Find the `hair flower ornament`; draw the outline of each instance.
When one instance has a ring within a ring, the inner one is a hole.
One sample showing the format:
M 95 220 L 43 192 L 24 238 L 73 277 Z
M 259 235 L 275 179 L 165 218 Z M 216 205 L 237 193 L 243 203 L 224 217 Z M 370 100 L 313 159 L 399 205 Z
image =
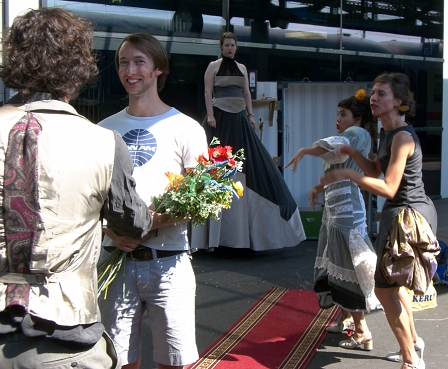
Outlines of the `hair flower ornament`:
M 361 89 L 356 92 L 355 97 L 359 100 L 363 100 L 366 95 L 366 91 L 363 89 Z

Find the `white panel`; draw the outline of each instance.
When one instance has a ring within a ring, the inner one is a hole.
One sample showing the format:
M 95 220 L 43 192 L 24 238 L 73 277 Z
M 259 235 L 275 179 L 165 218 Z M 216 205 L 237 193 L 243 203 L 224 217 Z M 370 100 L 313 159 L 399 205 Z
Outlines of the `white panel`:
M 300 147 L 310 147 L 317 139 L 339 134 L 335 128 L 337 113 L 337 104 L 343 99 L 355 94 L 357 90 L 367 88 L 368 83 L 319 83 L 300 82 L 298 83 L 284 83 L 282 103 L 284 129 L 283 134 L 283 164 L 288 163 Z M 294 174 L 290 168 L 284 169 L 284 178 L 299 208 L 309 208 L 308 195 L 311 188 L 318 183 L 318 178 L 323 175 L 322 159 L 306 155 L 299 164 Z
M 29 9 L 39 9 L 39 0 L 23 0 L 19 1 L 10 1 L 5 3 L 5 4 L 9 8 L 5 10 L 8 16 L 8 19 L 4 20 L 7 22 L 7 26 L 10 26 L 17 15 L 28 12 Z
M 19 1 L 17 0 L 13 1 L 11 0 L 9 1 L 0 1 L 0 18 L 2 21 L 0 25 L 0 39 L 4 38 L 3 37 L 4 27 L 10 27 L 12 23 L 16 16 L 25 12 L 32 8 L 33 9 L 39 9 L 39 0 L 23 0 Z M 5 89 L 3 81 L 0 81 L 0 102 L 2 103 L 8 100 L 11 96 L 11 89 Z M 1 53 L 1 45 L 0 47 L 0 55 Z

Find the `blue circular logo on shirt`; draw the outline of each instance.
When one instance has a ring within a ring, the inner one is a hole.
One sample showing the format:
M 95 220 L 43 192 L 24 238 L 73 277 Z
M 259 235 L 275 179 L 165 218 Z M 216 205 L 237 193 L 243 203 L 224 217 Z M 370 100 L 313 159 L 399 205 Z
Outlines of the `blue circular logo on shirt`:
M 146 130 L 142 129 L 136 129 L 127 132 L 123 137 L 123 139 L 127 145 L 134 167 L 138 167 L 142 166 L 148 162 L 154 155 L 157 149 L 157 142 L 153 134 Z

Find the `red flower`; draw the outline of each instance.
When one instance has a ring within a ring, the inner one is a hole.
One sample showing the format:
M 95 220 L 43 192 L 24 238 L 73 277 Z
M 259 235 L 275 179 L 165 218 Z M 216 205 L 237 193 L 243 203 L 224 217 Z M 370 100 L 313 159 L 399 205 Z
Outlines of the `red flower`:
M 231 158 L 232 156 L 232 149 L 234 149 L 230 146 L 226 146 L 224 147 L 227 152 L 227 158 Z
M 228 165 L 231 167 L 234 167 L 236 165 L 236 161 L 232 158 L 233 159 L 229 159 Z
M 353 330 L 349 329 L 347 329 L 345 335 L 347 335 L 345 336 L 349 338 L 354 334 Z
M 232 147 L 230 146 L 223 146 L 225 147 L 220 146 L 216 146 L 216 147 L 208 149 L 210 160 L 213 162 L 219 162 L 227 160 L 231 158 L 232 156 Z

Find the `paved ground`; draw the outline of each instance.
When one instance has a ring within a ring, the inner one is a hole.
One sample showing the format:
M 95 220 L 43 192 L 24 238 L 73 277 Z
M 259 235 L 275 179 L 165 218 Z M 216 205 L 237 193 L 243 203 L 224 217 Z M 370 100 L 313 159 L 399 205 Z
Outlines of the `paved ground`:
M 316 251 L 317 241 L 306 240 L 296 247 L 273 251 L 255 252 L 248 250 L 232 250 L 220 248 L 211 253 L 200 251 L 194 254 L 193 264 L 197 279 L 197 343 L 200 352 L 208 346 L 250 307 L 260 296 L 273 286 L 295 289 L 312 289 L 314 259 Z M 399 364 L 383 360 L 385 353 L 397 350 L 397 345 L 382 310 L 367 315 L 368 325 L 373 334 L 374 349 L 369 352 L 358 349 L 349 350 L 338 348 L 338 341 L 345 338 L 342 334 L 329 334 L 307 368 L 314 369 L 321 368 L 338 369 L 342 368 L 365 369 L 400 368 Z M 448 285 L 437 286 L 438 298 L 438 306 L 433 309 L 415 312 L 416 329 L 426 342 L 425 361 L 427 369 L 439 369 L 448 367 L 447 361 L 448 353 L 446 342 L 448 337 Z M 448 199 L 435 201 L 439 217 L 438 237 L 448 244 Z M 145 325 L 142 369 L 154 368 L 151 339 L 149 328 Z

